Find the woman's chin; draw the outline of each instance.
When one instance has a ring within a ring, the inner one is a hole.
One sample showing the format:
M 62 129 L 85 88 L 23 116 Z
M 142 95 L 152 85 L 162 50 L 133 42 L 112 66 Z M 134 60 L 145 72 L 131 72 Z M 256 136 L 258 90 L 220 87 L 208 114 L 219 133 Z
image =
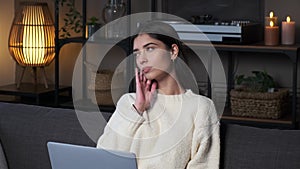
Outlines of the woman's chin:
M 146 79 L 151 80 L 155 79 L 152 77 L 154 76 L 149 75 L 147 75 L 149 76 L 145 75 Z
M 146 79 L 150 80 L 154 80 L 155 78 L 153 74 L 151 73 L 147 73 L 143 75 L 147 78 Z

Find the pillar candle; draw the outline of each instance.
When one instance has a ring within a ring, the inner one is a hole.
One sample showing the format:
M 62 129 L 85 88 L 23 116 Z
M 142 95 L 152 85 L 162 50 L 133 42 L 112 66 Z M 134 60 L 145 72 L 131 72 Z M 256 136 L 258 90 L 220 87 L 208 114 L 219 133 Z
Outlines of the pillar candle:
M 269 26 L 265 26 L 265 30 L 264 37 L 265 45 L 274 46 L 279 44 L 279 28 L 278 26 L 274 26 L 274 23 L 271 21 Z
M 290 21 L 290 17 L 288 16 L 286 21 L 283 21 L 282 24 L 282 29 L 281 38 L 282 44 L 287 45 L 291 45 L 295 43 L 295 23 L 294 21 Z
M 273 23 L 275 27 L 276 26 L 278 25 L 278 17 L 274 16 L 274 12 L 272 10 L 269 14 L 269 17 L 265 17 L 265 26 L 268 26 L 272 20 Z

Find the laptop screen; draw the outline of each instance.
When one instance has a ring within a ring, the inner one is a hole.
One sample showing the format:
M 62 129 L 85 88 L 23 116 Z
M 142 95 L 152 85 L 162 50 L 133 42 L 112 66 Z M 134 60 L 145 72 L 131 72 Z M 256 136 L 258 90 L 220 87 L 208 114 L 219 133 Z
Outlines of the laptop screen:
M 55 142 L 48 142 L 47 145 L 52 169 L 137 169 L 135 154 L 133 153 L 117 151 L 112 150 L 100 149 L 93 147 L 82 146 Z

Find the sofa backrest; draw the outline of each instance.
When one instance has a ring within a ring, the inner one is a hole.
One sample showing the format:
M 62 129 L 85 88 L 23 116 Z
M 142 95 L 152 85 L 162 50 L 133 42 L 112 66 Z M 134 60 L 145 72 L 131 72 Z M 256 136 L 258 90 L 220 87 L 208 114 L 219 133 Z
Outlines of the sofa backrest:
M 300 130 L 288 130 L 270 129 L 266 129 L 228 124 L 226 125 L 222 124 L 221 131 L 221 150 L 222 154 L 221 155 L 221 168 L 228 169 L 276 169 L 274 168 L 283 169 L 300 169 Z
M 89 138 L 89 137 L 82 128 L 77 118 L 75 111 L 71 109 L 50 108 L 44 107 L 18 104 L 0 103 L 0 141 L 4 154 L 1 154 L 1 145 L 0 148 L 0 169 L 6 169 L 5 161 L 1 156 L 5 155 L 9 169 L 51 169 L 48 153 L 46 145 L 48 141 L 55 141 L 81 145 L 94 146 L 97 144 Z M 227 125 L 221 124 L 221 168 L 226 169 L 258 169 L 256 168 L 271 169 L 277 168 L 284 169 L 300 169 L 300 130 L 289 130 L 265 129 L 250 127 L 228 124 Z M 106 112 L 105 117 L 107 121 L 111 114 Z
M 46 143 L 49 141 L 54 141 L 80 145 L 93 146 L 97 145 L 84 131 L 79 122 L 75 111 L 71 109 L 52 108 L 28 105 L 18 104 L 0 103 L 0 139 L 7 162 L 8 168 L 11 169 L 51 169 Z

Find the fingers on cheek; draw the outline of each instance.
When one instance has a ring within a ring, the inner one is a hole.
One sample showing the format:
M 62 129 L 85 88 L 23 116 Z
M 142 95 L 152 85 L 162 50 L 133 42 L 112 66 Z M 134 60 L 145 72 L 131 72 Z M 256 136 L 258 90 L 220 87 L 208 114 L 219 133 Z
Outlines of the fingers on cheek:
M 153 89 L 156 89 L 157 87 L 157 82 L 153 82 Z
M 145 90 L 148 91 L 150 86 L 149 82 L 148 81 L 150 80 L 145 80 L 147 81 L 144 81 Z
M 143 79 L 142 73 L 140 71 L 139 76 L 141 82 Z
M 147 80 L 147 85 L 151 86 L 149 85 L 151 85 L 151 81 L 149 80 Z

